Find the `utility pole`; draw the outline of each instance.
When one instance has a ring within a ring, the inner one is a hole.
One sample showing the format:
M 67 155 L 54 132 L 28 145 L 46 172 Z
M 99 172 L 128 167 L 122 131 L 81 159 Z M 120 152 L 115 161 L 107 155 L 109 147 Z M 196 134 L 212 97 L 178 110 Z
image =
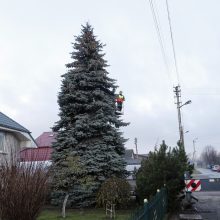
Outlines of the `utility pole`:
M 136 160 L 138 157 L 138 151 L 137 142 L 137 138 L 135 137 L 134 141 L 136 149 Z
M 180 85 L 177 86 L 176 87 L 175 85 L 174 90 L 176 101 L 175 105 L 176 103 L 177 105 L 178 118 L 179 130 L 180 142 L 184 147 L 184 138 L 183 129 L 181 117 L 181 112 L 180 110 L 182 102 L 181 101 L 181 92 Z
M 176 103 L 174 104 L 177 104 L 178 117 L 179 131 L 180 138 L 180 142 L 183 146 L 184 148 L 184 135 L 182 123 L 181 116 L 181 112 L 180 110 L 182 106 L 183 108 L 183 106 L 191 103 L 191 100 L 189 100 L 183 104 L 182 105 L 181 98 L 181 92 L 180 85 L 178 85 L 174 87 L 175 99 L 176 97 Z
M 193 138 L 193 165 L 195 162 L 195 158 L 196 150 L 195 146 L 196 140 L 199 138 L 195 138 L 194 140 Z

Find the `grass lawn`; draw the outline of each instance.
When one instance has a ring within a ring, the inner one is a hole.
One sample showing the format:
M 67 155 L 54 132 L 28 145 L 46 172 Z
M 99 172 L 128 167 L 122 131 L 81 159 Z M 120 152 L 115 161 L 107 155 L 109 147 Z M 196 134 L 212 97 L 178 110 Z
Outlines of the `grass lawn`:
M 105 215 L 105 211 L 102 209 L 91 209 L 87 210 L 67 210 L 66 213 L 66 219 L 69 220 L 103 220 L 108 219 Z M 59 220 L 63 219 L 61 216 L 61 212 L 60 212 L 57 210 L 43 210 L 41 214 L 37 220 Z M 131 211 L 132 210 L 116 210 L 116 220 L 126 220 L 129 218 Z

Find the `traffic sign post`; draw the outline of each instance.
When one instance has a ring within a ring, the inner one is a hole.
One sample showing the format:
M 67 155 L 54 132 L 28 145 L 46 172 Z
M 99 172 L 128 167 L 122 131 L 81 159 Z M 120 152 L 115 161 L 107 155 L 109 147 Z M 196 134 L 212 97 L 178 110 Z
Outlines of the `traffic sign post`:
M 192 200 L 193 199 L 198 202 L 198 199 L 192 195 L 192 192 L 199 191 L 201 190 L 201 182 L 200 180 L 192 179 L 186 179 L 185 182 L 185 200 L 187 205 L 185 206 L 190 206 L 190 208 L 193 203 Z

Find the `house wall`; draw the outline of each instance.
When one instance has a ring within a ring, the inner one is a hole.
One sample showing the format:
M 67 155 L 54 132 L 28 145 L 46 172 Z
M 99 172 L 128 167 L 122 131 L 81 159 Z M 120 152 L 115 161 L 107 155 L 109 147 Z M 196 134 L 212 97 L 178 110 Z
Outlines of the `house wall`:
M 20 144 L 21 148 L 36 148 L 37 146 L 35 142 L 33 140 L 29 134 L 23 132 L 19 132 L 18 134 L 17 132 L 17 136 L 19 133 L 20 140 Z
M 8 131 L 5 136 L 5 145 L 6 149 L 5 149 L 7 153 L 16 152 L 20 150 L 21 148 L 20 142 L 12 133 L 8 133 Z
M 0 130 L 0 154 L 10 154 L 10 153 L 19 151 L 21 148 L 20 140 L 11 132 L 3 131 Z
M 140 164 L 131 164 L 133 165 L 128 165 L 127 164 L 126 169 L 129 173 L 128 177 L 127 175 L 127 180 L 134 180 L 134 175 L 135 171 L 134 173 L 135 169 L 137 172 L 138 170 L 141 166 Z
M 130 172 L 132 172 L 136 169 L 137 171 L 141 166 L 141 164 L 129 164 L 126 166 L 126 170 Z

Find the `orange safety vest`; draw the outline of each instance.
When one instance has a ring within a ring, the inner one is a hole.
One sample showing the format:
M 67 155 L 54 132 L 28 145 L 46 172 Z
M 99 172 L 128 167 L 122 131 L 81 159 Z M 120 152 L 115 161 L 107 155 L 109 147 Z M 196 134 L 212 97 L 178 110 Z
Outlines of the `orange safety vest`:
M 117 99 L 116 97 L 116 102 L 122 103 L 125 99 L 123 95 L 118 95 Z

